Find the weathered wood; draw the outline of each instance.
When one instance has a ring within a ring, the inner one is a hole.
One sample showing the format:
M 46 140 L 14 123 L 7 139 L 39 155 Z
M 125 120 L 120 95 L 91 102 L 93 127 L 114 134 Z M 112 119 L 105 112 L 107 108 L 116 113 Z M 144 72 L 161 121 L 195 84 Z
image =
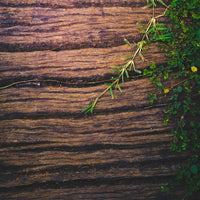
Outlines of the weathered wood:
M 93 6 L 97 7 L 98 6 L 104 6 L 108 7 L 119 6 L 130 6 L 139 7 L 144 6 L 146 5 L 146 1 L 142 0 L 128 0 L 124 1 L 120 0 L 97 0 L 99 1 L 91 0 L 81 0 L 77 1 L 67 0 L 59 0 L 59 3 L 58 1 L 48 0 L 42 0 L 38 1 L 32 0 L 1 0 L 1 4 L 0 5 L 7 6 L 16 6 L 21 7 L 26 6 L 30 6 L 39 7 L 37 6 L 46 7 L 66 8 L 79 8 L 84 7 L 84 8 Z
M 85 199 L 95 200 L 106 199 L 112 200 L 116 199 L 129 200 L 135 199 L 154 200 L 159 198 L 158 192 L 162 200 L 167 200 L 175 198 L 176 199 L 180 197 L 180 192 L 178 192 L 173 196 L 169 195 L 168 198 L 160 192 L 160 187 L 157 186 L 165 183 L 157 179 L 153 179 L 153 184 L 149 184 L 147 180 L 141 184 L 138 180 L 132 181 L 128 180 L 126 185 L 122 179 L 115 179 L 110 178 L 109 181 L 110 185 L 103 183 L 101 179 L 96 179 L 93 181 L 89 180 L 80 182 L 78 181 L 64 183 L 59 187 L 57 184 L 53 185 L 50 181 L 50 183 L 39 187 L 35 192 L 35 185 L 32 185 L 24 191 L 19 194 L 16 192 L 11 193 L 7 192 L 2 196 L 5 200 L 12 199 L 22 199 L 25 197 L 31 200 L 35 200 L 40 199 L 47 200 L 50 198 L 57 199 L 61 200 L 66 198 L 66 195 L 70 200 Z M 77 188 L 73 188 L 73 185 L 79 183 L 82 187 Z M 46 189 L 50 187 L 52 189 Z
M 71 85 L 75 85 L 79 88 L 81 84 L 92 84 L 90 83 L 98 84 L 98 80 L 102 82 L 111 77 L 113 73 L 110 70 L 112 66 L 121 65 L 125 64 L 128 61 L 123 58 L 131 55 L 135 50 L 134 46 L 132 50 L 126 45 L 121 45 L 121 46 L 109 48 L 90 48 L 78 50 L 69 50 L 56 52 L 50 51 L 46 51 L 24 52 L 16 53 L 0 52 L 0 56 L 1 58 L 0 63 L 1 67 L 0 71 L 1 75 L 0 80 L 2 83 L 6 81 L 11 80 L 15 81 L 21 79 L 23 80 L 37 78 L 41 79 L 45 79 L 50 78 L 56 80 L 63 80 L 66 84 Z M 157 44 L 151 44 L 147 50 L 144 50 L 143 55 L 146 61 L 142 61 L 140 57 L 138 56 L 135 61 L 136 67 L 141 70 L 146 67 L 151 65 L 154 60 L 158 61 L 155 63 L 160 64 L 165 63 L 167 59 L 157 46 Z
M 182 196 L 183 191 L 177 191 L 170 196 L 163 195 L 159 187 L 176 174 L 176 166 L 183 162 L 187 155 L 183 154 L 178 156 L 169 150 L 169 142 L 173 136 L 170 131 L 173 126 L 172 122 L 166 127 L 163 123 L 165 110 L 170 100 L 161 94 L 157 93 L 160 98 L 156 105 L 152 106 L 149 102 L 148 93 L 155 90 L 151 82 L 142 75 L 136 76 L 135 72 L 126 83 L 121 85 L 123 92 L 113 91 L 116 99 L 112 100 L 109 93 L 99 100 L 94 115 L 88 115 L 81 114 L 81 110 L 95 99 L 106 87 L 102 84 L 113 75 L 108 69 L 114 65 L 121 65 L 125 63 L 124 57 L 129 56 L 134 50 L 123 44 L 124 37 L 137 42 L 140 37 L 137 31 L 137 22 L 146 23 L 152 15 L 152 10 L 144 8 L 146 1 L 132 0 L 123 1 L 119 0 L 82 0 L 78 1 L 66 0 L 55 1 L 45 0 L 0 0 L 0 85 L 14 84 L 9 87 L 0 91 L 0 182 L 0 192 L 1 199 L 26 199 L 30 200 L 65 199 L 75 200 L 80 199 L 108 199 L 129 200 L 150 199 L 154 200 L 177 199 Z M 136 67 L 141 70 L 150 65 L 154 61 L 159 64 L 167 63 L 167 59 L 154 43 L 144 53 L 145 61 L 136 58 Z M 158 6 L 155 13 L 162 13 L 164 9 Z M 17 81 L 26 81 L 21 83 L 13 84 Z
M 58 142 L 65 142 L 70 141 L 72 145 L 81 143 L 81 145 L 88 144 L 94 144 L 100 140 L 100 143 L 107 143 L 111 139 L 114 144 L 138 144 L 144 140 L 151 142 L 154 136 L 155 137 L 155 141 L 160 139 L 155 134 L 163 132 L 164 133 L 169 132 L 169 127 L 163 125 L 162 117 L 160 120 L 156 120 L 162 113 L 159 108 L 155 109 L 148 109 L 149 113 L 142 111 L 137 111 L 122 112 L 114 114 L 110 113 L 106 115 L 98 115 L 94 117 L 90 117 L 85 119 L 62 119 L 56 118 L 50 115 L 52 113 L 48 113 L 46 117 L 49 117 L 49 119 L 15 119 L 5 120 L 7 119 L 1 121 L 1 128 L 2 132 L 1 139 L 2 143 L 6 143 L 19 142 L 19 143 L 28 142 L 31 138 L 31 142 L 37 142 L 38 140 L 42 142 L 49 141 Z M 152 138 L 150 135 L 146 134 L 147 130 L 154 135 Z M 21 117 L 28 118 L 24 113 Z M 171 136 L 166 137 L 165 134 L 165 138 L 170 140 Z M 130 119 L 127 119 L 126 115 L 130 116 Z M 27 132 L 27 136 L 23 134 Z M 19 114 L 13 117 L 20 116 Z M 87 133 L 92 135 L 88 136 Z M 38 133 L 40 136 L 38 139 Z M 134 141 L 130 140 L 134 138 Z M 48 132 L 46 131 L 48 127 Z
M 126 6 L 131 7 L 139 7 L 146 6 L 146 1 L 144 0 L 125 0 L 127 1 L 119 0 L 97 0 L 99 1 L 93 0 L 81 0 L 77 1 L 67 0 L 61 0 L 57 1 L 53 0 L 42 0 L 38 1 L 32 0 L 1 0 L 1 1 L 0 5 L 4 6 L 23 7 L 27 6 L 40 7 L 44 7 L 63 8 L 79 8 L 84 7 L 84 8 L 93 6 L 96 7 L 103 7 L 101 6 L 107 7 L 111 7 L 115 6 L 124 7 Z M 169 0 L 165 0 L 165 3 L 167 4 L 171 1 Z
M 118 105 L 109 101 L 110 97 L 106 95 L 104 104 L 100 101 L 98 111 L 102 110 L 104 105 L 108 110 L 114 105 L 113 111 L 102 114 L 80 118 L 73 115 L 81 108 L 82 102 L 76 106 L 72 104 L 72 98 L 77 105 L 78 98 L 87 101 L 87 92 L 88 88 L 57 88 L 53 87 L 39 88 L 11 88 L 2 91 L 1 96 L 3 100 L 1 113 L 8 113 L 2 117 L 0 127 L 2 128 L 0 158 L 3 162 L 5 172 L 4 181 L 1 186 L 3 190 L 11 191 L 11 194 L 5 193 L 10 197 L 14 196 L 14 192 L 16 189 L 23 198 L 20 188 L 24 187 L 38 189 L 42 187 L 51 187 L 51 185 L 57 182 L 59 188 L 68 187 L 72 184 L 80 188 L 75 191 L 81 195 L 82 187 L 78 183 L 89 186 L 97 184 L 102 186 L 107 184 L 110 189 L 106 198 L 120 198 L 125 195 L 123 190 L 114 195 L 110 190 L 114 190 L 113 183 L 116 178 L 117 181 L 132 184 L 133 191 L 141 190 L 141 185 L 137 185 L 134 180 L 144 183 L 146 180 L 149 188 L 155 185 L 151 180 L 156 174 L 162 181 L 158 183 L 157 189 L 154 190 L 155 194 L 147 190 L 145 195 L 150 195 L 149 199 L 155 198 L 156 192 L 159 193 L 159 185 L 164 184 L 163 179 L 174 174 L 176 167 L 181 161 L 181 156 L 178 160 L 176 155 L 169 152 L 169 142 L 172 136 L 169 132 L 169 127 L 163 126 L 162 109 L 158 108 L 150 107 L 146 92 L 147 88 L 144 82 L 147 80 L 142 80 L 132 81 L 124 84 L 128 90 L 118 97 L 118 101 L 123 101 Z M 144 102 L 143 106 L 140 101 L 140 108 L 132 107 L 126 108 L 127 111 L 119 111 L 118 106 L 123 107 L 129 98 L 134 102 L 133 95 L 127 92 L 132 92 L 131 86 L 137 89 L 134 94 L 137 101 L 140 95 Z M 62 100 L 65 105 L 57 102 L 52 104 L 56 111 L 51 115 L 52 109 L 48 110 L 50 106 L 51 97 L 53 101 L 58 100 Z M 13 103 L 8 101 L 11 97 L 15 106 L 9 116 L 9 111 L 8 107 Z M 64 195 L 71 196 L 67 189 L 62 189 L 60 199 Z M 39 106 L 42 101 L 44 101 L 43 105 L 37 108 L 37 111 L 31 112 L 32 107 Z M 95 90 L 99 90 L 101 86 L 92 87 L 92 92 L 96 97 Z M 71 112 L 71 115 L 61 117 L 64 112 Z M 30 119 L 33 114 L 40 114 L 34 119 Z M 70 93 L 70 98 L 66 98 L 65 92 Z M 105 191 L 98 192 L 99 196 L 103 196 Z M 91 188 L 95 198 L 97 194 L 94 189 Z M 73 109 L 69 111 L 70 107 L 65 108 L 69 103 Z M 39 194 L 42 199 L 45 191 L 45 190 Z M 38 96 L 35 103 L 33 99 L 34 95 Z M 45 119 L 39 119 L 44 117 L 44 109 L 45 109 L 46 115 Z M 84 198 L 92 198 L 88 193 Z M 11 176 L 8 181 L 5 176 Z M 29 119 L 25 119 L 27 114 Z M 142 96 L 143 88 L 145 91 Z M 81 93 L 85 96 L 80 97 Z M 20 100 L 23 104 L 20 106 Z M 16 109 L 16 101 L 18 105 Z M 4 104 L 8 105 L 4 108 Z
M 54 114 L 58 113 L 65 113 L 70 115 L 80 113 L 82 109 L 94 100 L 107 86 L 101 85 L 100 86 L 81 88 L 57 87 L 39 87 L 31 88 L 33 87 L 11 88 L 1 91 L 0 95 L 1 99 L 1 103 L 0 112 L 1 119 L 9 118 L 9 114 L 16 113 L 24 115 L 30 113 L 50 113 Z M 148 94 L 150 92 L 155 91 L 155 89 L 150 81 L 146 77 L 146 79 L 135 80 L 125 83 L 121 85 L 124 92 L 114 91 L 115 99 L 111 100 L 110 94 L 108 93 L 100 100 L 96 107 L 96 111 L 101 111 L 104 113 L 111 112 L 111 113 L 115 110 L 120 113 L 119 109 L 124 110 L 135 110 L 148 108 L 150 106 Z M 164 106 L 167 106 L 166 102 L 164 102 Z M 51 108 L 49 111 L 49 107 Z
M 27 7 L 21 8 L 1 7 L 0 12 L 0 23 L 2 28 L 0 30 L 0 51 L 22 51 L 45 50 L 73 49 L 89 47 L 103 47 L 116 46 L 124 43 L 124 37 L 137 41 L 140 37 L 137 30 L 137 22 L 142 23 L 147 23 L 147 20 L 151 18 L 152 14 L 152 9 L 147 9 L 124 7 L 109 7 L 101 8 L 95 7 L 72 9 L 60 9 L 44 8 L 36 7 L 38 8 Z M 164 11 L 163 7 L 156 9 L 156 13 L 160 13 Z M 139 14 L 140 18 L 137 18 Z

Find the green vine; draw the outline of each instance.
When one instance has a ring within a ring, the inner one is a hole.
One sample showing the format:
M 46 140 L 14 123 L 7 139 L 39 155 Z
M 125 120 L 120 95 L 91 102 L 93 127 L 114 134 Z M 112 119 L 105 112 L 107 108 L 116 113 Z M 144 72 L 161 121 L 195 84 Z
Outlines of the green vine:
M 133 42 L 133 43 L 136 47 L 136 51 L 132 54 L 134 55 L 125 58 L 129 60 L 125 65 L 117 66 L 113 66 L 111 70 L 111 71 L 116 73 L 118 75 L 115 77 L 110 79 L 110 83 L 106 83 L 104 84 L 108 87 L 94 100 L 95 101 L 82 110 L 83 113 L 89 113 L 87 112 L 93 113 L 95 107 L 101 97 L 108 91 L 110 91 L 110 93 L 113 100 L 114 98 L 113 89 L 118 89 L 122 94 L 122 90 L 120 86 L 120 83 L 124 83 L 125 78 L 129 78 L 129 74 L 132 70 L 137 73 L 139 74 L 143 73 L 140 70 L 136 69 L 135 63 L 135 59 L 138 55 L 140 57 L 143 62 L 144 58 L 142 54 L 142 51 L 148 48 L 147 44 L 154 40 L 157 40 L 157 37 L 167 37 L 167 35 L 160 34 L 160 32 L 165 31 L 163 30 L 168 29 L 161 23 L 157 23 L 157 19 L 164 16 L 168 8 L 168 6 L 161 0 L 156 0 L 160 3 L 166 7 L 166 9 L 164 13 L 160 15 L 156 16 L 155 15 L 155 9 L 156 5 L 155 0 L 151 0 L 151 4 L 147 0 L 148 5 L 147 6 L 149 7 L 153 6 L 153 15 L 152 17 L 149 21 L 146 26 L 138 23 L 139 26 L 141 26 L 140 31 L 143 35 L 141 40 L 137 43 Z M 126 44 L 130 47 L 132 47 L 132 44 L 125 38 L 124 40 Z M 148 36 L 152 34 L 152 32 L 157 33 L 151 38 Z M 142 29 L 145 28 L 144 30 Z

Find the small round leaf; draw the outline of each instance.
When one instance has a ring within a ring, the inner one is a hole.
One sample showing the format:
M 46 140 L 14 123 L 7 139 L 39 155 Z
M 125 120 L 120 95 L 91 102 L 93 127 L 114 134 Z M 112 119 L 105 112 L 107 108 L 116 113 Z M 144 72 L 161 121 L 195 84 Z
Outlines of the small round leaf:
M 190 169 L 193 174 L 197 174 L 198 172 L 198 167 L 196 165 L 192 165 Z
M 180 85 L 177 90 L 180 94 L 182 91 L 182 87 Z

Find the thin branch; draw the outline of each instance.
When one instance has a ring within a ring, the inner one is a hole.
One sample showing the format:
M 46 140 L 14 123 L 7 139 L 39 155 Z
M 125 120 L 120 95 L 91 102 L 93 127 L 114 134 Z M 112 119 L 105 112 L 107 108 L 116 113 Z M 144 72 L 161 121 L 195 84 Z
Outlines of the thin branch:
M 144 44 L 146 44 L 145 37 L 149 40 L 148 36 L 148 32 L 152 26 L 156 27 L 156 19 L 164 16 L 168 8 L 168 6 L 165 10 L 164 13 L 155 17 L 155 5 L 153 5 L 153 16 L 149 21 L 147 24 L 147 27 L 144 33 L 141 41 L 136 44 L 137 48 L 135 52 L 132 57 L 131 61 L 130 61 L 121 68 L 119 75 L 102 93 L 96 98 L 94 102 L 82 110 L 82 112 L 88 113 L 89 112 L 93 113 L 94 108 L 99 100 L 107 91 L 111 89 L 112 91 L 112 87 L 115 85 L 118 85 L 121 80 L 122 84 L 124 81 L 124 73 L 128 76 L 127 68 L 130 67 L 130 68 L 129 72 L 133 67 L 133 70 L 137 73 L 141 73 L 141 71 L 140 70 L 136 70 L 134 61 L 137 55 L 139 54 L 140 58 L 144 61 L 144 58 L 141 52 L 142 52 Z M 131 46 L 128 40 L 125 39 L 125 42 L 129 45 L 127 46 Z M 111 95 L 113 99 L 113 94 L 111 94 Z M 118 88 L 120 91 L 122 90 Z

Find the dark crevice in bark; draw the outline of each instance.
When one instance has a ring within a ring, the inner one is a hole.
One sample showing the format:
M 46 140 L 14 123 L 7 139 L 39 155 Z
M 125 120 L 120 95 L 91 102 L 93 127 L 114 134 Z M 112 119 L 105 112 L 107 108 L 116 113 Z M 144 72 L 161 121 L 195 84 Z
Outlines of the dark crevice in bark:
M 94 114 L 86 114 L 80 112 L 82 111 L 76 113 L 76 112 L 71 113 L 69 112 L 38 112 L 22 113 L 18 112 L 14 113 L 4 113 L 0 116 L 0 120 L 4 120 L 23 119 L 28 119 L 32 120 L 41 119 L 68 119 L 72 118 L 77 119 L 86 117 L 90 117 L 90 115 L 107 115 L 112 113 L 113 114 L 125 112 L 134 112 L 141 111 L 149 109 L 150 110 L 153 108 L 163 108 L 167 107 L 168 104 L 159 104 L 152 106 L 148 105 L 143 105 L 139 107 L 133 106 L 125 106 L 113 108 L 102 109 L 100 110 L 96 109 L 94 112 Z M 144 117 L 144 116 L 145 115 L 141 116 Z M 138 120 L 140 119 L 135 119 Z
M 124 41 L 124 36 L 116 36 L 111 39 L 112 38 L 105 39 L 102 41 L 92 42 L 94 41 L 89 42 L 71 43 L 66 43 L 63 41 L 60 43 L 54 44 L 46 42 L 36 43 L 38 42 L 31 43 L 27 43 L 21 44 L 17 43 L 13 44 L 8 43 L 0 42 L 0 51 L 3 52 L 26 52 L 41 51 L 48 50 L 53 51 L 72 50 L 90 48 L 102 48 L 117 47 L 125 44 Z M 135 37 L 126 37 L 129 41 L 133 41 L 137 42 L 140 41 L 141 37 L 139 36 Z
M 61 182 L 57 181 L 47 181 L 42 183 L 40 182 L 36 182 L 32 184 L 28 185 L 22 185 L 11 187 L 0 187 L 0 192 L 6 192 L 33 191 L 39 189 L 37 188 L 44 189 L 58 189 L 71 188 L 96 186 L 98 187 L 102 185 L 112 186 L 117 185 L 128 185 L 132 184 L 137 185 L 141 185 L 151 183 L 155 183 L 159 184 L 160 183 L 166 182 L 171 178 L 175 176 L 166 175 L 168 176 L 155 176 L 143 177 L 139 178 L 135 177 L 126 178 L 122 177 L 106 178 L 85 179 L 79 179 Z
M 15 77 L 4 79 L 3 78 L 0 82 L 0 87 L 2 87 L 2 89 L 12 87 L 22 88 L 25 87 L 45 87 L 49 86 L 60 87 L 79 88 L 88 87 L 94 87 L 100 85 L 104 85 L 104 83 L 108 83 L 113 76 L 115 76 L 115 74 L 111 73 L 110 74 L 108 69 L 108 73 L 105 73 L 104 76 L 98 75 L 94 75 L 86 77 L 75 77 L 71 78 L 59 77 L 37 77 L 33 76 L 23 77 L 19 77 L 13 78 Z M 128 79 L 124 78 L 126 82 L 134 80 L 137 80 L 147 78 L 146 76 L 140 75 L 133 71 L 129 73 L 130 78 Z
M 141 7 L 146 5 L 146 3 L 145 1 L 137 2 L 132 2 L 120 1 L 100 2 L 96 1 L 96 2 L 81 1 L 78 1 L 74 2 L 69 5 L 66 2 L 65 6 L 64 4 L 57 4 L 53 2 L 51 3 L 44 3 L 40 2 L 30 3 L 0 3 L 0 6 L 5 7 L 35 7 L 50 8 L 54 8 L 58 9 L 59 8 L 64 9 L 79 8 L 98 7 Z
M 166 141 L 162 141 L 164 142 L 153 142 L 149 143 L 132 145 L 126 144 L 127 145 L 109 144 L 99 144 L 97 143 L 92 145 L 72 146 L 66 146 L 68 145 L 62 146 L 45 147 L 29 148 L 19 149 L 9 150 L 9 152 L 25 152 L 23 153 L 30 152 L 34 152 L 39 153 L 48 151 L 73 152 L 79 152 L 90 153 L 98 151 L 110 149 L 123 150 L 129 150 L 141 148 L 149 148 L 153 146 L 164 145 L 162 144 L 167 144 L 170 142 Z
M 177 158 L 171 157 L 173 158 L 166 158 L 164 157 L 159 159 L 153 160 L 140 161 L 132 162 L 125 161 L 109 162 L 101 164 L 101 163 L 96 164 L 84 165 L 63 165 L 51 167 L 39 166 L 33 166 L 35 165 L 30 166 L 22 165 L 24 166 L 6 165 L 2 168 L 1 168 L 4 172 L 9 171 L 13 174 L 13 177 L 21 175 L 29 175 L 46 173 L 46 172 L 50 173 L 54 173 L 58 172 L 63 174 L 71 172 L 76 173 L 77 171 L 81 172 L 88 171 L 94 169 L 98 171 L 99 170 L 107 170 L 115 168 L 117 169 L 121 169 L 125 168 L 125 169 L 129 170 L 129 168 L 136 168 L 141 169 L 141 171 L 145 170 L 149 168 L 157 168 L 157 166 L 165 165 L 166 166 L 170 166 L 177 165 L 183 162 L 189 156 L 183 155 L 185 156 L 180 156 Z M 45 167 L 45 169 L 35 169 L 38 167 Z

